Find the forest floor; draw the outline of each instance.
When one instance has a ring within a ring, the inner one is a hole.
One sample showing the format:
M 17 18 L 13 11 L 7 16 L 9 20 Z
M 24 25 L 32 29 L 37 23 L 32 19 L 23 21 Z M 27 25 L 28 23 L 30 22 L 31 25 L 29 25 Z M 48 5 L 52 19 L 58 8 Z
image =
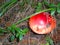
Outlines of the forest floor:
M 59 14 L 56 18 L 57 24 L 56 30 L 55 28 L 54 31 L 48 34 L 44 35 L 40 35 L 36 34 L 33 32 L 31 30 L 28 26 L 30 26 L 28 24 L 28 20 L 27 20 L 23 22 L 18 25 L 17 26 L 21 28 L 23 28 L 28 27 L 29 29 L 29 31 L 23 38 L 19 43 L 21 44 L 19 45 L 37 45 L 46 44 L 46 42 L 45 38 L 47 35 L 51 37 L 54 42 L 54 45 L 60 45 L 60 16 Z M 19 3 L 16 4 L 7 11 L 7 13 L 6 13 L 1 17 L 0 18 L 0 27 L 6 28 L 7 27 L 14 23 L 18 22 L 17 21 L 22 19 L 34 13 L 35 9 L 34 7 L 38 1 L 36 0 L 34 0 L 34 3 L 32 2 L 34 5 L 32 6 L 28 4 L 25 4 L 24 7 L 23 7 L 19 5 L 17 4 Z M 5 34 L 1 36 L 0 37 L 0 45 L 17 45 L 17 43 L 15 39 L 13 42 L 8 41 L 10 40 L 9 39 L 10 34 Z M 21 9 L 21 13 L 20 11 Z

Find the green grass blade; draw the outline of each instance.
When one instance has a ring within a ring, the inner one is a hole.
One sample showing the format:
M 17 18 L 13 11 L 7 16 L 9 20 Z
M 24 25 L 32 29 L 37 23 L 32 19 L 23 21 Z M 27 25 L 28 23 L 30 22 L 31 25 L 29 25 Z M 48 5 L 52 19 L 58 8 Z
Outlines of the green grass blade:
M 4 9 L 3 10 L 0 14 L 1 17 L 9 8 L 11 6 L 15 3 L 17 2 L 17 0 L 13 0 L 15 1 L 10 4 Z
M 4 8 L 12 2 L 14 1 L 12 0 L 8 2 L 7 2 L 0 7 L 0 9 L 3 9 Z

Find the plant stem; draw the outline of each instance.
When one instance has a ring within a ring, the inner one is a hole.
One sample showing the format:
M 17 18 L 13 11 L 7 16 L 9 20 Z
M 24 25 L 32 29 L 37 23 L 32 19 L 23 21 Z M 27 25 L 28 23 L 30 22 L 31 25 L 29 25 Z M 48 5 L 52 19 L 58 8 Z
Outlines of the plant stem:
M 15 23 L 16 25 L 22 22 L 23 21 L 27 20 L 28 19 L 33 16 L 42 12 L 48 11 L 54 9 L 52 8 L 48 8 L 50 9 L 46 9 L 39 12 L 33 14 L 27 17 L 22 19 L 23 20 L 20 20 Z

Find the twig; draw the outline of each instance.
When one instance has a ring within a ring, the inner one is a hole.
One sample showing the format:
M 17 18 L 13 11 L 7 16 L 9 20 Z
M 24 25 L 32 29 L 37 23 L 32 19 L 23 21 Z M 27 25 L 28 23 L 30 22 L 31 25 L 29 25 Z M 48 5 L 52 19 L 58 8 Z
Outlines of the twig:
M 10 34 L 6 34 L 8 35 L 2 40 L 2 42 L 6 41 L 6 40 L 10 35 L 11 37 L 11 32 Z
M 5 15 L 9 12 L 15 7 L 18 5 L 18 1 L 14 6 L 7 11 L 7 13 L 5 13 Z

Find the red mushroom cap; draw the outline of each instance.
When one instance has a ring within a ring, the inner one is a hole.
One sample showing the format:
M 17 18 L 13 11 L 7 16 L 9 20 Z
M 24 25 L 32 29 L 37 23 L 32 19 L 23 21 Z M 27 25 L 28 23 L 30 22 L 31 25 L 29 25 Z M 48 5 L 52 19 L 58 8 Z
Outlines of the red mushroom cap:
M 42 12 L 42 13 L 37 14 L 33 16 L 29 19 L 29 25 L 33 32 L 37 33 L 38 34 L 46 34 L 51 32 L 56 26 L 56 21 L 50 14 L 46 12 Z

